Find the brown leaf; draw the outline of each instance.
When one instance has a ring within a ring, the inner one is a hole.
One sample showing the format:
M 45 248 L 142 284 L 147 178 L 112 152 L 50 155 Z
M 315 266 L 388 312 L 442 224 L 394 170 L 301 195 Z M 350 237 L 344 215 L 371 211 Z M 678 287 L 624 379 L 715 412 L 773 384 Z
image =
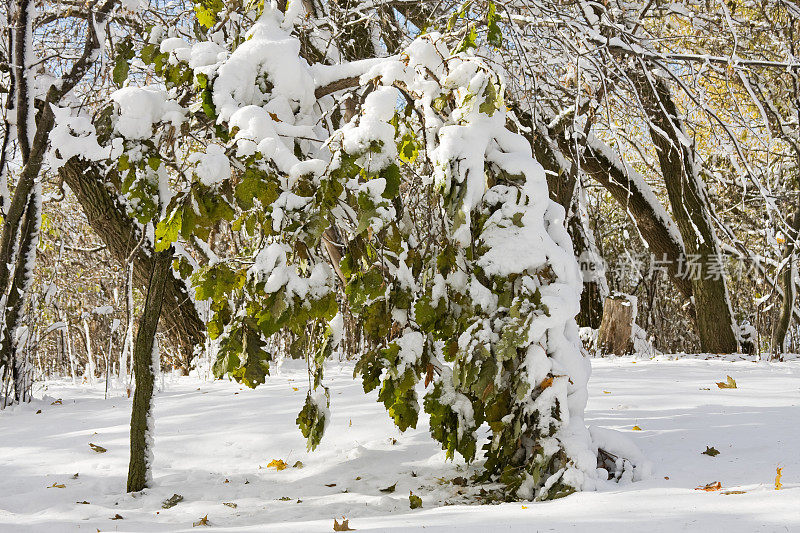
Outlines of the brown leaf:
M 269 112 L 269 114 L 273 121 L 278 122 L 282 122 L 276 114 L 272 112 Z
M 206 515 L 199 520 L 195 522 L 193 522 L 193 527 L 202 526 L 209 526 L 208 515 Z
M 553 384 L 553 377 L 546 377 L 540 384 L 540 388 L 543 390 L 549 387 Z
M 697 487 L 696 486 L 695 490 L 710 491 L 716 491 L 721 489 L 721 482 L 717 481 L 714 482 L 710 483 L 709 483 L 703 486 Z
M 433 364 L 429 363 L 428 364 L 426 370 L 426 376 L 424 384 L 424 386 L 426 389 L 433 379 L 434 375 L 434 368 Z
M 174 507 L 184 499 L 182 495 L 175 493 L 171 497 L 167 499 L 162 502 L 162 509 L 168 509 Z
M 716 448 L 707 446 L 706 450 L 700 454 L 704 454 L 713 457 L 720 454 L 720 453 Z
M 736 389 L 737 387 L 736 381 L 730 376 L 729 375 L 725 377 L 727 377 L 727 381 L 725 382 L 718 382 L 716 383 L 719 388 L 724 389 Z
M 87 505 L 91 504 L 89 503 L 91 502 L 87 501 L 83 500 L 85 501 L 77 501 L 76 504 Z
M 125 519 L 119 514 L 115 514 L 114 517 L 111 517 L 110 520 L 120 520 Z
M 387 493 L 391 493 L 395 492 L 396 486 L 397 483 L 393 484 L 393 485 L 380 489 L 379 488 L 380 492 Z
M 746 492 L 747 491 L 739 490 L 732 490 L 730 491 L 725 491 L 721 492 L 721 494 L 726 495 L 745 494 Z
M 227 506 L 234 509 L 238 507 L 238 504 L 237 504 L 233 502 L 223 502 L 223 505 Z
M 342 517 L 342 522 L 340 523 L 334 518 L 333 531 L 353 531 L 356 529 L 349 527 L 349 520 Z
M 335 487 L 336 485 L 336 483 L 332 483 L 328 484 L 325 484 L 326 487 Z
M 53 405 L 62 405 L 63 403 L 61 399 L 57 399 L 50 404 Z
M 90 448 L 97 453 L 103 453 L 107 452 L 107 449 L 101 446 L 97 445 L 93 443 L 89 443 Z

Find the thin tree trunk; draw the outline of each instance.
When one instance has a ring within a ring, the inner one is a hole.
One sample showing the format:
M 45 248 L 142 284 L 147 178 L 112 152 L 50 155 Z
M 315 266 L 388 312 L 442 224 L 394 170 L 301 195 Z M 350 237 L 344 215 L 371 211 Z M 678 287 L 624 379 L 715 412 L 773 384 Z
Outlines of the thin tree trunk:
M 130 458 L 127 485 L 127 492 L 136 492 L 145 489 L 150 478 L 151 448 L 153 430 L 151 414 L 155 375 L 154 362 L 155 337 L 165 295 L 166 281 L 171 275 L 172 248 L 155 254 L 148 286 L 146 300 L 139 324 L 134 350 L 134 373 L 136 381 L 132 407 L 130 439 Z
M 88 319 L 84 317 L 83 320 L 83 328 L 86 348 L 87 356 L 87 366 L 84 373 L 85 377 L 88 373 L 90 384 L 94 384 L 96 375 L 96 366 L 92 347 L 90 331 Z
M 797 248 L 797 240 L 800 235 L 800 196 L 790 225 L 783 256 L 786 263 L 780 277 L 780 281 L 783 294 L 780 316 L 773 330 L 772 341 L 773 359 L 785 351 L 785 340 L 790 325 L 797 293 L 795 278 L 797 274 L 796 256 Z
M 130 396 L 130 382 L 128 378 L 128 360 L 133 350 L 133 302 L 133 267 L 130 262 L 126 267 L 125 298 L 126 306 L 126 324 L 123 342 L 123 347 L 119 361 L 119 379 Z

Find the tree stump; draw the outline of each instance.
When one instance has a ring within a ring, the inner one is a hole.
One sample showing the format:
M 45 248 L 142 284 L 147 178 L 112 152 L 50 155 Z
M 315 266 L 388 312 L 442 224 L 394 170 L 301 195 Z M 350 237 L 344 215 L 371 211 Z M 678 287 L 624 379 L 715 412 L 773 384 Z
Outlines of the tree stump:
M 617 294 L 605 298 L 602 320 L 598 333 L 597 344 L 598 352 L 602 355 L 611 354 L 624 355 L 633 353 L 632 328 L 635 317 L 635 298 L 622 294 Z

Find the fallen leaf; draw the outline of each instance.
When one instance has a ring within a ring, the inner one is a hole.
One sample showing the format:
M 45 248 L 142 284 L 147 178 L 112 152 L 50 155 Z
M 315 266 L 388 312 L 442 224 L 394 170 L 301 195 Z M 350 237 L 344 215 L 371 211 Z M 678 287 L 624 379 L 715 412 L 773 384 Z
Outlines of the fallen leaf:
M 62 405 L 63 403 L 61 399 L 57 399 L 50 404 L 53 405 Z
M 700 453 L 706 455 L 713 457 L 720 454 L 720 453 L 716 448 L 707 446 L 706 450 Z
M 466 478 L 462 476 L 458 476 L 458 477 L 453 478 L 452 482 L 454 486 L 455 485 L 462 486 L 466 486 L 467 484 L 467 480 Z
M 115 514 L 114 517 L 111 517 L 110 520 L 120 520 L 125 519 L 119 514 Z
M 193 522 L 193 527 L 202 526 L 209 526 L 208 515 L 206 515 L 199 520 L 195 522 Z
M 328 484 L 325 484 L 326 487 L 335 487 L 336 485 L 336 483 L 332 483 Z
M 288 465 L 286 462 L 281 459 L 273 459 L 267 466 L 267 468 L 271 467 L 275 467 L 277 471 L 280 471 L 286 469 Z
M 175 493 L 175 494 L 162 502 L 162 509 L 168 509 L 174 507 L 184 499 L 182 495 Z
M 91 504 L 89 503 L 91 502 L 87 501 L 83 500 L 85 501 L 77 501 L 76 504 L 87 505 Z
M 64 488 L 66 487 L 65 484 L 60 484 L 56 482 L 54 482 L 53 485 L 52 485 L 46 488 Z
M 528 507 L 523 505 L 520 507 L 524 510 L 529 508 Z
M 709 491 L 713 491 L 720 490 L 721 488 L 721 482 L 718 481 L 714 481 L 716 482 L 709 483 L 703 486 L 697 487 L 696 486 L 695 490 Z
M 38 410 L 37 410 L 35 414 L 41 414 L 42 412 L 42 410 L 40 409 Z
M 732 490 L 730 491 L 724 491 L 720 493 L 724 495 L 744 494 L 746 493 L 746 491 L 740 490 Z
M 632 429 L 634 431 L 642 431 L 642 429 L 637 425 L 635 426 L 633 426 Z
M 297 387 L 292 387 L 293 391 L 299 391 L 299 388 Z
M 541 389 L 545 389 L 551 386 L 553 382 L 553 377 L 547 377 L 540 383 L 540 387 Z
M 396 483 L 392 485 L 378 490 L 383 493 L 391 493 L 395 492 L 396 486 L 397 483 Z
M 411 510 L 412 509 L 420 508 L 423 504 L 421 498 L 418 496 L 412 494 L 414 493 L 410 491 L 409 496 L 409 501 Z
M 284 497 L 278 498 L 278 501 L 289 501 L 293 498 L 286 496 L 282 496 Z
M 349 527 L 349 520 L 342 517 L 342 522 L 340 523 L 334 518 L 333 531 L 353 531 L 356 529 Z
M 230 483 L 230 481 L 226 478 L 223 483 Z
M 269 114 L 273 121 L 278 122 L 282 122 L 276 114 L 272 112 L 269 112 Z
M 79 473 L 75 473 L 72 477 L 72 479 L 78 479 L 79 475 Z
M 782 468 L 778 467 L 776 470 L 775 485 L 775 490 L 781 490 L 782 486 L 781 480 L 782 476 Z
M 725 377 L 727 377 L 727 381 L 725 382 L 718 382 L 716 383 L 719 388 L 724 389 L 736 389 L 737 387 L 736 381 L 730 376 L 729 375 Z
M 611 394 L 611 392 L 609 391 L 603 390 L 602 392 L 605 394 Z
M 300 461 L 298 460 L 293 466 L 293 468 L 303 468 L 304 466 L 304 464 Z
M 107 452 L 107 449 L 101 446 L 91 443 L 89 443 L 90 448 L 97 453 L 103 453 Z
M 227 506 L 234 509 L 238 507 L 238 504 L 237 504 L 233 502 L 223 502 L 223 505 Z

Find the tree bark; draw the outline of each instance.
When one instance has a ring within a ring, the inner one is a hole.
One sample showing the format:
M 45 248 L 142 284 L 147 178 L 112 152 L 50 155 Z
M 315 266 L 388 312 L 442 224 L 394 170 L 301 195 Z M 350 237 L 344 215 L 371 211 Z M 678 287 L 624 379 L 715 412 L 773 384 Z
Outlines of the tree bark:
M 90 225 L 107 246 L 113 257 L 123 265 L 127 265 L 128 258 L 133 254 L 133 278 L 136 286 L 147 289 L 153 266 L 154 252 L 148 242 L 143 242 L 140 228 L 136 221 L 128 215 L 126 209 L 111 186 L 106 184 L 106 177 L 96 165 L 74 158 L 61 168 L 60 175 L 73 192 L 82 206 Z M 183 361 L 188 365 L 193 355 L 194 347 L 203 345 L 205 327 L 191 298 L 185 282 L 170 273 L 166 280 L 162 321 L 162 329 L 174 347 L 181 352 Z
M 153 364 L 156 356 L 154 352 L 155 338 L 162 306 L 166 293 L 167 280 L 171 277 L 171 265 L 173 248 L 155 254 L 149 280 L 145 305 L 139 324 L 134 350 L 134 373 L 136 382 L 132 406 L 130 437 L 130 458 L 127 483 L 127 492 L 138 492 L 145 488 L 150 477 L 150 462 L 151 452 L 149 448 L 153 431 L 151 414 L 155 375 Z
M 655 146 L 673 214 L 682 237 L 687 256 L 686 275 L 691 278 L 696 314 L 696 322 L 702 350 L 708 353 L 732 353 L 737 351 L 738 343 L 734 332 L 735 321 L 732 315 L 726 286 L 724 273 L 721 268 L 722 259 L 715 232 L 711 222 L 711 205 L 696 167 L 693 147 L 686 146 L 686 137 L 678 111 L 668 86 L 664 80 L 650 76 L 648 72 L 642 72 L 635 78 L 650 125 L 651 138 Z
M 599 353 L 604 354 L 626 355 L 633 352 L 632 331 L 634 316 L 634 310 L 631 300 L 625 295 L 619 296 L 610 296 L 605 299 L 602 322 L 598 332 L 597 346 Z
M 781 287 L 783 292 L 780 316 L 773 329 L 772 342 L 773 358 L 776 358 L 785 351 L 785 340 L 790 325 L 797 293 L 794 277 L 797 273 L 796 262 L 797 240 L 800 235 L 800 196 L 786 238 L 786 243 L 783 256 L 786 263 L 781 274 Z

